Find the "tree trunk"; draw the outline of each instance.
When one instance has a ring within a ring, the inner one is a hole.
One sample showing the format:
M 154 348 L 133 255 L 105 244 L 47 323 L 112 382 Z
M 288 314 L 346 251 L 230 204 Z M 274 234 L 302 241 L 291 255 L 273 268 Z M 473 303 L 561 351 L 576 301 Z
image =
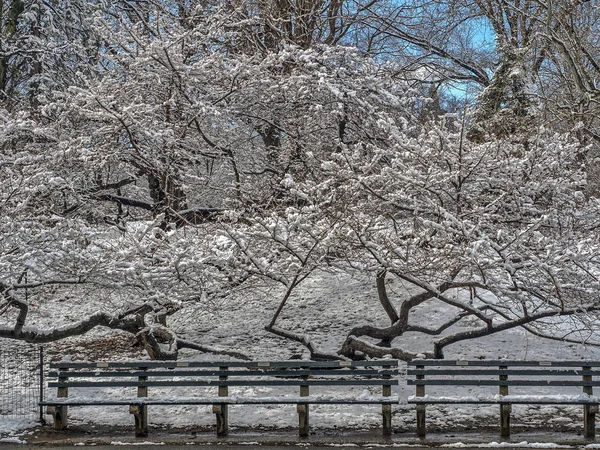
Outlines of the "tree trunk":
M 151 172 L 148 176 L 148 185 L 153 203 L 153 213 L 154 217 L 164 213 L 164 218 L 161 224 L 161 228 L 166 229 L 170 224 L 174 223 L 178 226 L 183 225 L 182 218 L 179 214 L 180 211 L 187 209 L 187 202 L 185 193 L 179 182 L 176 178 L 174 174 L 160 174 L 160 177 Z

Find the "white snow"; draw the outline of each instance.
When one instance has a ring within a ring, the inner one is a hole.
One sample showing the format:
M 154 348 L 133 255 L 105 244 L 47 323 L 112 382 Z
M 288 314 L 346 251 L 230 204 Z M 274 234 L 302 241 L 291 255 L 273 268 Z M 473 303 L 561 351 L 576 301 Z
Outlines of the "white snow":
M 401 399 L 397 396 L 380 396 L 361 393 L 355 396 L 348 396 L 344 391 L 325 395 L 313 395 L 305 396 L 289 395 L 253 396 L 250 388 L 242 388 L 249 392 L 245 395 L 230 395 L 224 398 L 216 396 L 165 396 L 161 395 L 154 397 L 120 397 L 113 399 L 121 404 L 126 405 L 137 403 L 145 403 L 160 402 L 166 404 L 193 404 L 197 405 L 218 403 L 237 404 L 250 404 L 254 405 L 267 404 L 292 404 L 305 403 L 318 404 L 322 402 L 327 403 L 333 401 L 362 404 L 399 403 Z M 81 403 L 94 404 L 109 404 L 112 400 L 96 396 L 72 396 L 62 399 L 58 399 L 57 403 L 68 405 Z M 47 400 L 55 400 L 54 396 L 48 396 Z
M 171 319 L 171 326 L 183 338 L 242 352 L 257 360 L 286 360 L 293 356 L 307 358 L 309 353 L 299 344 L 279 338 L 265 331 L 264 327 L 278 303 L 280 291 L 275 287 L 268 290 L 235 292 L 231 296 L 220 300 L 214 309 L 201 308 L 195 304 L 184 305 L 183 311 Z M 314 344 L 323 351 L 335 353 L 353 325 L 366 323 L 380 326 L 390 322 L 378 301 L 377 294 L 369 280 L 336 273 L 317 273 L 306 281 L 287 305 L 280 319 L 280 325 L 293 331 L 306 332 Z M 446 349 L 446 359 L 456 359 L 573 360 L 600 360 L 600 349 L 588 346 L 550 341 L 515 330 L 475 340 L 460 342 Z M 131 347 L 130 336 L 97 330 L 83 337 L 74 338 L 47 346 L 47 353 L 55 360 L 116 360 L 148 358 Z M 379 405 L 310 405 L 311 427 L 315 429 L 353 428 L 359 430 L 380 428 L 381 424 L 381 409 Z M 448 430 L 469 430 L 479 426 L 496 427 L 498 419 L 498 406 L 438 405 L 427 407 L 427 423 L 434 428 Z M 271 429 L 297 429 L 296 405 L 231 405 L 230 410 L 230 426 L 232 430 L 259 427 Z M 580 406 L 528 405 L 514 405 L 512 424 L 529 428 L 558 426 L 576 432 L 582 428 Z M 194 427 L 207 430 L 214 428 L 215 418 L 210 405 L 186 405 L 182 406 L 149 406 L 149 426 Z M 134 421 L 126 406 L 70 407 L 69 419 L 72 424 L 86 424 L 91 416 L 96 425 L 133 426 Z M 393 407 L 394 412 L 392 426 L 397 430 L 413 432 L 415 428 L 414 405 L 406 405 L 406 399 L 415 394 L 415 386 L 407 386 L 401 374 L 400 384 L 393 387 L 392 395 L 402 403 Z M 297 388 L 279 387 L 274 390 L 268 387 L 244 388 L 229 388 L 232 396 L 252 396 L 274 398 L 299 396 Z M 464 387 L 451 390 L 427 386 L 427 395 L 434 397 L 451 395 L 458 397 L 497 396 L 497 387 L 479 388 Z M 364 386 L 334 391 L 327 387 L 311 388 L 311 396 L 378 397 L 382 392 L 379 386 L 364 393 Z M 57 302 L 46 316 L 36 316 L 33 310 L 30 317 L 41 327 L 48 323 L 59 324 L 72 312 L 70 302 Z M 547 399 L 558 396 L 580 397 L 581 393 L 572 388 L 547 388 L 531 397 L 529 388 L 511 388 L 511 395 Z M 108 399 L 136 395 L 135 389 L 106 391 L 91 389 L 70 389 L 69 396 L 104 396 Z M 396 340 L 404 347 L 413 349 L 415 353 L 429 351 L 431 343 L 422 335 L 408 333 Z M 448 308 L 425 303 L 419 307 L 427 311 L 427 320 L 432 324 L 442 322 L 448 314 Z M 28 421 L 7 420 L 0 420 L 0 435 L 36 425 Z M 180 358 L 198 360 L 226 360 L 230 358 L 184 350 Z M 217 388 L 190 388 L 185 391 L 185 397 L 215 397 Z M 389 286 L 390 294 L 398 298 L 406 296 L 409 288 L 394 280 Z M 180 396 L 177 392 L 166 389 L 151 388 L 149 393 L 157 398 Z M 0 346 L 7 350 L 16 343 L 0 340 Z M 56 389 L 48 389 L 46 399 L 55 397 Z M 81 304 L 81 314 L 85 314 L 85 306 Z M 88 305 L 93 311 L 98 305 Z M 401 372 L 407 367 L 401 364 Z
M 10 443 L 23 444 L 27 444 L 27 441 L 23 440 L 18 437 L 6 437 L 4 438 L 0 438 L 0 443 Z
M 7 417 L 2 417 L 2 420 L 0 420 L 0 437 L 7 433 L 11 433 L 17 430 L 22 430 L 38 426 L 38 423 L 31 419 L 22 419 Z
M 546 394 L 542 395 L 523 394 L 523 395 L 497 395 L 446 396 L 430 396 L 432 395 L 418 396 L 412 395 L 408 397 L 408 402 L 426 403 L 430 402 L 463 403 L 483 403 L 488 402 L 499 403 L 504 402 L 526 404 L 536 404 L 540 403 L 547 404 L 581 404 L 585 403 L 594 404 L 600 404 L 600 397 L 586 394 L 568 395 L 561 394 L 553 395 Z

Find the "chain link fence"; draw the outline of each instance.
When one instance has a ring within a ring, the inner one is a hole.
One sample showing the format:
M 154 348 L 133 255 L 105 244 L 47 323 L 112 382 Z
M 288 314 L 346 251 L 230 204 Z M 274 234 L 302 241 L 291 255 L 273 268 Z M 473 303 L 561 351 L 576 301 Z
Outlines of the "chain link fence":
M 0 417 L 17 418 L 44 419 L 38 403 L 43 393 L 43 347 L 15 342 L 0 346 Z

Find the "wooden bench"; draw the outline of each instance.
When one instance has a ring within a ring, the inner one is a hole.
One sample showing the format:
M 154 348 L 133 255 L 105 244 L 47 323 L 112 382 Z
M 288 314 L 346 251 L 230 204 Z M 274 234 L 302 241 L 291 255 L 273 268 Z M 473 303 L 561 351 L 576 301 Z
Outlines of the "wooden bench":
M 399 403 L 399 398 L 391 393 L 392 386 L 398 384 L 398 360 L 352 362 L 341 361 L 327 362 L 293 361 L 263 362 L 245 362 L 145 361 L 123 362 L 62 362 L 50 364 L 48 387 L 58 388 L 57 398 L 40 402 L 54 418 L 54 427 L 61 430 L 67 426 L 68 406 L 98 406 L 119 405 L 128 406 L 135 419 L 135 436 L 146 436 L 148 432 L 148 405 L 212 405 L 216 420 L 217 435 L 226 435 L 228 428 L 228 405 L 273 405 L 296 404 L 299 418 L 299 436 L 309 436 L 309 404 L 382 404 L 383 433 L 390 436 L 392 405 Z M 230 387 L 270 387 L 269 396 L 241 395 L 229 392 Z M 382 388 L 381 395 L 348 395 L 348 388 L 353 386 Z M 106 389 L 132 388 L 130 394 L 119 395 L 115 398 L 109 398 Z M 285 394 L 281 392 L 285 385 L 299 388 L 298 395 Z M 158 395 L 154 388 L 168 388 L 170 396 Z M 204 388 L 201 394 L 186 392 L 192 388 Z M 311 388 L 323 388 L 324 392 L 315 395 Z
M 502 437 L 510 437 L 510 416 L 513 404 L 544 405 L 583 405 L 584 435 L 588 437 L 595 437 L 595 417 L 600 401 L 600 397 L 593 396 L 593 386 L 600 386 L 600 382 L 593 378 L 600 376 L 600 362 L 580 361 L 493 361 L 477 360 L 473 361 L 439 360 L 414 360 L 408 363 L 407 376 L 407 384 L 416 386 L 416 395 L 408 398 L 408 404 L 416 404 L 417 426 L 417 434 L 422 437 L 426 435 L 425 410 L 427 404 L 500 404 L 500 428 Z M 425 387 L 442 386 L 444 391 L 455 391 L 457 387 L 482 388 L 487 386 L 498 387 L 498 394 L 486 393 L 480 388 L 481 394 L 448 396 L 426 395 Z M 556 389 L 561 387 L 581 388 L 583 393 L 559 394 L 555 393 Z M 553 388 L 554 393 L 543 393 L 549 387 Z M 517 390 L 509 394 L 509 388 Z

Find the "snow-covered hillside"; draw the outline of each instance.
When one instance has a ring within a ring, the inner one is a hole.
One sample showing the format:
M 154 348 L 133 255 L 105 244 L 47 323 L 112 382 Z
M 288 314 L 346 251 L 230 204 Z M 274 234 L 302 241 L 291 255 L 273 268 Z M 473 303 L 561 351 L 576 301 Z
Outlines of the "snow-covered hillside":
M 240 352 L 256 360 L 273 360 L 309 357 L 308 351 L 299 344 L 276 337 L 264 330 L 282 293 L 264 287 L 235 294 L 221 300 L 210 309 L 188 306 L 173 317 L 172 326 L 181 336 L 212 346 Z M 335 354 L 349 329 L 361 323 L 382 325 L 388 320 L 380 305 L 372 284 L 364 279 L 323 272 L 308 280 L 287 305 L 280 326 L 299 332 L 305 332 L 321 350 Z M 504 359 L 547 360 L 560 359 L 579 360 L 600 358 L 600 349 L 586 346 L 543 339 L 516 329 L 471 341 L 464 341 L 448 348 L 446 354 L 447 359 Z M 48 359 L 103 360 L 147 358 L 134 344 L 130 335 L 99 329 L 87 335 L 45 346 Z M 347 427 L 360 429 L 380 427 L 380 412 L 377 406 L 312 406 L 311 411 L 311 424 L 315 429 Z M 497 425 L 498 407 L 443 406 L 428 408 L 428 424 L 438 429 L 468 429 L 475 426 L 492 428 Z M 517 427 L 543 427 L 581 429 L 580 408 L 547 406 L 514 406 L 513 424 Z M 230 422 L 231 428 L 261 427 L 275 429 L 296 427 L 297 416 L 293 405 L 282 407 L 258 407 L 238 406 L 232 407 Z M 195 407 L 168 407 L 169 413 L 164 415 L 159 407 L 151 407 L 150 426 L 188 427 L 209 430 L 215 423 L 210 407 Z M 115 425 L 133 425 L 133 420 L 126 407 L 103 408 L 103 414 L 96 414 L 94 408 L 72 408 L 70 418 L 74 424 L 86 423 L 92 416 L 94 424 Z M 414 407 L 401 404 L 394 408 L 393 425 L 396 431 L 414 430 Z M 51 310 L 52 316 L 35 319 L 39 326 L 59 323 L 74 313 L 62 303 L 57 303 Z M 443 307 L 432 308 L 426 303 L 421 306 L 430 324 L 443 320 L 448 311 Z M 424 352 L 430 344 L 420 335 L 407 335 L 404 347 Z M 185 350 L 180 357 L 194 359 L 230 358 Z M 412 389 L 401 382 L 395 393 L 404 399 L 415 393 Z M 391 292 L 400 298 L 409 294 L 400 283 L 389 286 Z M 3 432 L 23 425 L 23 421 L 3 421 Z M 0 339 L 1 350 L 5 352 L 18 343 Z M 471 391 L 466 387 L 462 393 L 466 395 Z M 93 310 L 97 303 L 86 306 Z

